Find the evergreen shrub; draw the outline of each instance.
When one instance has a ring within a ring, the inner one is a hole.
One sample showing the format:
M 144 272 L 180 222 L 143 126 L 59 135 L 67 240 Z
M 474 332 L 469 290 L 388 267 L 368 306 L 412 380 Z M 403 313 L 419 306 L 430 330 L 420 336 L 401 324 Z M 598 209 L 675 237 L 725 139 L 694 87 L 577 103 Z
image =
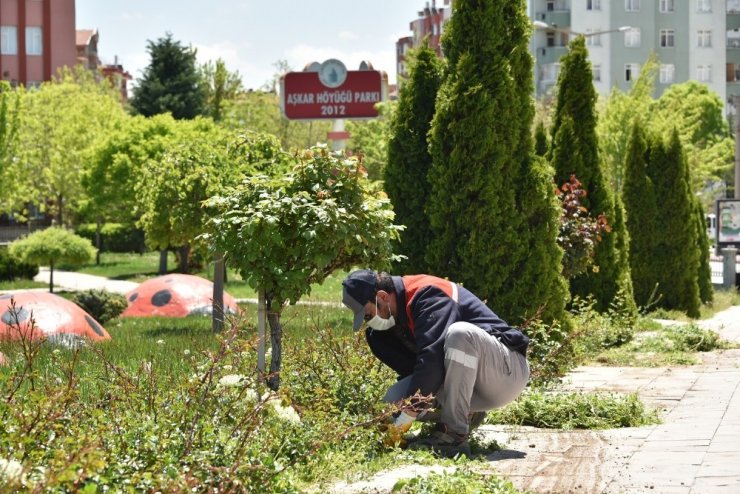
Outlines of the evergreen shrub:
M 36 264 L 24 262 L 12 257 L 5 248 L 0 248 L 0 281 L 13 281 L 17 279 L 32 279 L 39 273 L 39 268 Z
M 104 223 L 101 228 L 101 252 L 108 252 L 124 253 L 135 252 L 143 253 L 146 249 L 144 231 L 132 225 L 117 223 Z M 79 225 L 75 231 L 76 234 L 91 241 L 95 246 L 97 225 L 93 223 L 86 223 Z
M 103 324 L 120 315 L 126 309 L 128 304 L 126 298 L 122 295 L 102 290 L 88 290 L 81 292 L 76 292 L 73 296 L 71 300 L 79 306 L 99 322 Z

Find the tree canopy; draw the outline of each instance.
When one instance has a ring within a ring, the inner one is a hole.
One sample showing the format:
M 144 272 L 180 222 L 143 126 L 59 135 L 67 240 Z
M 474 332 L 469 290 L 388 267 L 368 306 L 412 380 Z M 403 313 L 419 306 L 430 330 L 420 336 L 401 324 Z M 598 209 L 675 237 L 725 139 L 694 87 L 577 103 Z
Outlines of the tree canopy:
M 53 293 L 53 274 L 55 266 L 63 263 L 69 265 L 79 265 L 89 261 L 95 256 L 95 249 L 89 240 L 82 238 L 63 228 L 57 226 L 37 231 L 24 238 L 17 240 L 10 245 L 9 251 L 11 256 L 24 262 L 40 265 L 48 265 L 51 270 L 49 291 Z
M 567 288 L 560 272 L 562 251 L 557 245 L 560 209 L 555 197 L 552 170 L 543 160 L 534 157 L 531 130 L 534 111 L 532 103 L 532 60 L 527 47 L 531 26 L 523 1 L 499 0 L 460 0 L 453 4 L 453 13 L 443 37 L 443 48 L 448 62 L 448 72 L 438 94 L 436 111 L 430 132 L 430 148 L 433 162 L 429 177 L 432 190 L 416 192 L 427 197 L 426 207 L 434 235 L 429 245 L 428 258 L 432 272 L 463 283 L 483 299 L 491 301 L 497 313 L 514 325 L 544 309 L 542 317 L 548 321 L 565 319 L 564 306 Z
M 174 40 L 170 32 L 156 41 L 148 41 L 147 50 L 150 56 L 150 62 L 133 93 L 132 106 L 137 113 L 147 117 L 168 112 L 176 119 L 191 119 L 204 113 L 206 96 L 196 62 L 196 50 L 184 46 L 178 41 Z

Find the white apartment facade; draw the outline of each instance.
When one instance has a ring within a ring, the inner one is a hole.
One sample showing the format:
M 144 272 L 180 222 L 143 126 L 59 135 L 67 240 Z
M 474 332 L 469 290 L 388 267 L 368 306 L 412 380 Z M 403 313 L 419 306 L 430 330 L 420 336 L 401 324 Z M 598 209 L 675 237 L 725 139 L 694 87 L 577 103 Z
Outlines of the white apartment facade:
M 600 94 L 608 94 L 614 86 L 626 91 L 639 74 L 640 69 L 652 52 L 656 52 L 660 65 L 656 86 L 657 97 L 671 84 L 694 80 L 704 83 L 726 103 L 732 95 L 740 94 L 740 0 L 529 0 L 529 12 L 535 26 L 531 47 L 535 65 L 535 87 L 538 95 L 545 95 L 557 81 L 560 57 L 567 52 L 567 42 L 577 34 L 585 34 L 594 73 L 594 85 Z

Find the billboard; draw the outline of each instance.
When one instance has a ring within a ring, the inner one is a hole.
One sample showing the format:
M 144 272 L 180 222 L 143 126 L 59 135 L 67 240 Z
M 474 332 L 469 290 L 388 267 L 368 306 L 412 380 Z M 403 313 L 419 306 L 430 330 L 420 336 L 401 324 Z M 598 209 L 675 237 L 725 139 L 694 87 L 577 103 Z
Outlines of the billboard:
M 717 225 L 717 242 L 719 248 L 733 245 L 740 248 L 740 199 L 721 199 L 716 202 L 717 213 L 716 211 Z
M 348 71 L 340 61 L 331 58 L 320 65 L 316 64 L 316 70 L 286 73 L 281 80 L 281 110 L 287 119 L 336 119 L 373 118 L 379 116 L 374 104 L 385 100 L 386 86 L 385 74 L 375 70 L 364 70 Z

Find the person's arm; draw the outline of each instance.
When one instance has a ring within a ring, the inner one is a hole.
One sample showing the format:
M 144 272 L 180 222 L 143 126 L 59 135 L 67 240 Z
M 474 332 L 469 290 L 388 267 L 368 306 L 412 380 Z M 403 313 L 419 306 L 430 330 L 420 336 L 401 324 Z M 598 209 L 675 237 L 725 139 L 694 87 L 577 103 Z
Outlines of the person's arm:
M 379 360 L 392 369 L 398 374 L 399 379 L 409 375 L 413 372 L 416 359 L 415 355 L 401 344 L 397 337 L 389 331 L 379 331 L 368 328 L 365 333 L 367 342 L 372 352 Z

